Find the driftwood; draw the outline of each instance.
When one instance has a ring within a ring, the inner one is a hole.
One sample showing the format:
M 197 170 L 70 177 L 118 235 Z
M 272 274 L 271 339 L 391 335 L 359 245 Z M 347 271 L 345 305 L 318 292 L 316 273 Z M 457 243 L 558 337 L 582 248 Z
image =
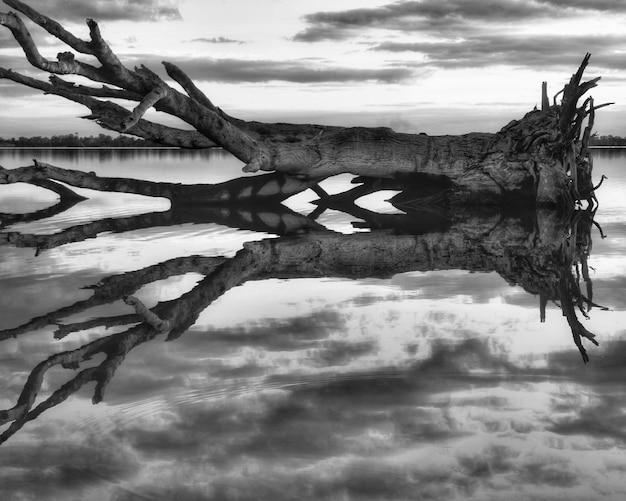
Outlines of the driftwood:
M 96 21 L 87 19 L 91 40 L 84 41 L 71 34 L 58 23 L 17 0 L 2 1 L 42 27 L 77 53 L 96 57 L 99 67 L 80 61 L 73 52 L 61 52 L 53 62 L 42 57 L 19 15 L 12 12 L 0 13 L 0 23 L 9 29 L 32 66 L 52 74 L 49 83 L 0 67 L 0 77 L 82 104 L 92 111 L 88 118 L 110 130 L 131 134 L 166 145 L 187 148 L 222 147 L 243 162 L 245 172 L 274 171 L 283 175 L 282 183 L 270 183 L 265 190 L 245 191 L 244 199 L 261 198 L 300 191 L 329 176 L 346 173 L 372 178 L 400 179 L 409 186 L 442 186 L 446 201 L 452 203 L 571 207 L 583 199 L 593 203 L 592 165 L 588 144 L 597 107 L 590 97 L 579 106 L 578 100 L 598 83 L 599 77 L 583 83 L 582 76 L 589 60 L 589 53 L 563 90 L 550 102 L 544 82 L 542 94 L 542 109 L 532 111 L 519 120 L 513 121 L 496 133 L 473 133 L 457 136 L 438 136 L 398 133 L 388 128 L 338 127 L 243 121 L 227 114 L 211 102 L 181 69 L 169 62 L 163 63 L 169 78 L 179 84 L 186 93 L 178 91 L 145 66 L 128 69 L 106 43 Z M 178 187 L 169 184 L 103 179 L 75 171 L 60 173 L 44 166 L 37 172 L 23 170 L 0 176 L 0 183 L 19 182 L 41 183 L 59 180 L 75 186 L 153 194 L 177 200 L 214 203 L 218 200 L 236 200 L 214 186 Z M 194 127 L 194 131 L 181 130 L 146 120 L 142 116 L 151 107 L 179 118 Z M 103 85 L 96 87 L 75 84 L 56 75 L 78 75 Z M 107 100 L 109 97 L 135 104 L 130 110 Z

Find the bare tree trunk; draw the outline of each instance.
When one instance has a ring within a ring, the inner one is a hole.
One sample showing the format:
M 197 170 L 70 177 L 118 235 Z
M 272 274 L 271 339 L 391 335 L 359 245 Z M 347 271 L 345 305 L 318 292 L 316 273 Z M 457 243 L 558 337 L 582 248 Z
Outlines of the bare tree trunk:
M 92 110 L 88 117 L 108 129 L 131 134 L 164 144 L 190 148 L 222 147 L 245 163 L 244 172 L 277 171 L 294 180 L 293 190 L 304 190 L 310 183 L 341 173 L 378 178 L 402 178 L 409 184 L 424 185 L 443 179 L 449 184 L 445 197 L 449 202 L 484 204 L 572 206 L 583 198 L 592 201 L 591 162 L 587 147 L 596 107 L 590 97 L 579 107 L 578 99 L 597 84 L 598 78 L 582 83 L 582 74 L 590 59 L 588 54 L 563 90 L 561 104 L 549 104 L 545 84 L 542 93 L 542 109 L 530 112 L 520 120 L 512 122 L 495 134 L 475 133 L 458 136 L 433 136 L 398 133 L 388 128 L 338 127 L 248 122 L 229 116 L 212 103 L 180 68 L 171 63 L 164 63 L 168 75 L 184 89 L 185 94 L 174 89 L 144 66 L 131 70 L 125 67 L 103 39 L 96 21 L 87 19 L 91 39 L 87 42 L 77 38 L 54 21 L 17 0 L 2 1 L 31 19 L 77 52 L 95 57 L 101 65 L 97 67 L 80 61 L 70 52 L 59 53 L 57 62 L 42 58 L 22 20 L 15 13 L 0 13 L 0 23 L 9 29 L 32 65 L 53 74 L 49 83 L 0 68 L 0 77 L 78 102 Z M 151 107 L 177 117 L 193 126 L 196 131 L 184 131 L 145 120 L 142 115 Z M 97 87 L 78 85 L 62 79 L 57 74 L 82 76 L 104 85 Z M 180 199 L 214 202 L 215 195 L 202 196 L 213 189 L 204 186 Z M 111 185 L 94 177 L 89 180 L 92 188 L 117 190 L 121 184 Z M 131 111 L 104 98 L 116 98 L 138 103 Z M 163 186 L 152 191 L 176 198 L 176 190 Z M 71 180 L 81 187 L 86 178 L 77 176 Z M 581 138 L 585 118 L 587 125 Z M 0 182 L 10 182 L 6 176 Z

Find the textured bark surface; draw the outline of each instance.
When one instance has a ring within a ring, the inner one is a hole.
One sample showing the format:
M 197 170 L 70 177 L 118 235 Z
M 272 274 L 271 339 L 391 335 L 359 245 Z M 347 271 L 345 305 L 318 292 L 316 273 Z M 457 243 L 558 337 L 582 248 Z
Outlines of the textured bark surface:
M 453 203 L 523 205 L 573 206 L 580 200 L 593 201 L 592 164 L 587 147 L 596 107 L 589 98 L 580 107 L 577 102 L 599 79 L 582 82 L 582 74 L 589 61 L 589 54 L 563 90 L 561 102 L 550 105 L 545 82 L 542 89 L 542 109 L 531 112 L 493 134 L 475 133 L 458 136 L 433 136 L 398 133 L 388 128 L 338 127 L 247 122 L 228 115 L 213 104 L 180 68 L 169 62 L 164 63 L 167 74 L 184 89 L 185 93 L 176 90 L 146 67 L 127 69 L 104 40 L 95 21 L 88 19 L 90 41 L 78 39 L 53 20 L 17 0 L 3 0 L 5 4 L 26 16 L 77 52 L 96 57 L 100 67 L 79 61 L 72 52 L 61 52 L 55 62 L 42 57 L 21 18 L 13 12 L 0 13 L 0 23 L 9 29 L 32 65 L 53 75 L 48 83 L 0 67 L 0 77 L 78 102 L 92 110 L 88 118 L 111 130 L 132 134 L 164 144 L 190 148 L 222 147 L 245 163 L 244 172 L 276 171 L 294 179 L 293 190 L 306 188 L 308 183 L 344 172 L 372 178 L 407 178 L 407 183 L 425 185 L 446 180 L 445 199 Z M 179 118 L 194 127 L 195 131 L 185 131 L 145 120 L 142 115 L 151 107 Z M 196 191 L 186 191 L 180 199 L 213 203 L 217 198 L 210 187 L 202 186 Z M 74 84 L 55 75 L 79 75 L 104 85 L 93 87 Z M 121 185 L 91 178 L 92 188 L 117 190 Z M 105 99 L 116 98 L 137 104 L 130 110 Z M 164 185 L 161 196 L 176 197 L 179 191 Z M 264 193 L 256 193 L 253 197 L 262 198 Z M 84 182 L 77 175 L 73 181 Z

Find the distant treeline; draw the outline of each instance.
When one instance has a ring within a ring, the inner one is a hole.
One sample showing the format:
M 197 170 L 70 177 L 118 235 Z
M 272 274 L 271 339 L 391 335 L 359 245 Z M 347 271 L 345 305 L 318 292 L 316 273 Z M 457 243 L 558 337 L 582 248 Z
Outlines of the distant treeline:
M 36 136 L 34 137 L 23 137 L 7 139 L 0 138 L 0 147 L 108 147 L 112 148 L 119 147 L 162 147 L 162 145 L 147 140 L 121 135 L 114 137 L 104 134 L 82 137 L 75 134 L 68 134 L 64 135 L 56 135 L 49 137 Z M 626 146 L 626 137 L 610 135 L 602 135 L 590 137 L 590 145 L 595 146 Z
M 603 135 L 601 136 L 594 136 L 590 137 L 590 145 L 595 146 L 626 146 L 626 137 L 617 136 L 611 135 Z
M 7 139 L 0 138 L 0 146 L 9 147 L 109 147 L 113 148 L 118 147 L 158 147 L 163 146 L 147 140 L 121 135 L 114 137 L 105 134 L 101 134 L 94 136 L 81 137 L 76 134 L 67 134 L 65 135 L 56 135 L 49 137 L 36 136 L 34 137 L 23 137 Z

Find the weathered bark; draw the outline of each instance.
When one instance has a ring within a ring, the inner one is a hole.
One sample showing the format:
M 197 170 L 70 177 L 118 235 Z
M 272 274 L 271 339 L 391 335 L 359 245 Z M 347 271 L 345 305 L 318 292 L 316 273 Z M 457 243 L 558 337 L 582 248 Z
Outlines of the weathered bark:
M 445 179 L 449 185 L 445 197 L 448 202 L 484 204 L 572 206 L 581 199 L 593 202 L 592 165 L 587 146 L 596 108 L 589 98 L 579 107 L 578 99 L 597 84 L 598 78 L 582 83 L 582 74 L 589 60 L 588 54 L 564 90 L 561 102 L 550 107 L 545 84 L 542 93 L 542 109 L 530 112 L 520 120 L 511 122 L 497 133 L 474 133 L 458 136 L 433 136 L 398 133 L 388 128 L 334 127 L 315 125 L 275 124 L 242 121 L 226 114 L 212 103 L 180 68 L 171 63 L 164 63 L 168 75 L 182 87 L 186 95 L 176 90 L 144 66 L 131 70 L 126 68 L 103 39 L 96 23 L 88 19 L 91 41 L 80 40 L 51 19 L 38 13 L 18 0 L 3 0 L 6 4 L 20 12 L 78 52 L 94 56 L 100 63 L 99 67 L 80 62 L 69 52 L 58 54 L 58 61 L 48 61 L 40 55 L 25 25 L 15 13 L 0 14 L 0 23 L 9 28 L 33 66 L 53 74 L 80 75 L 105 85 L 97 88 L 73 84 L 53 75 L 49 83 L 0 68 L 0 76 L 85 105 L 93 112 L 88 117 L 108 129 L 132 134 L 164 144 L 189 148 L 221 146 L 244 162 L 244 171 L 276 171 L 298 179 L 318 180 L 341 173 L 380 178 L 393 178 L 419 175 L 408 179 L 419 184 L 430 184 L 433 176 Z M 196 131 L 185 131 L 147 121 L 141 117 L 150 106 L 181 119 L 194 127 Z M 130 110 L 103 99 L 112 97 L 140 103 Z M 214 196 L 201 197 L 205 187 L 193 193 L 195 200 L 214 201 Z M 581 128 L 586 118 L 587 128 L 581 138 Z

